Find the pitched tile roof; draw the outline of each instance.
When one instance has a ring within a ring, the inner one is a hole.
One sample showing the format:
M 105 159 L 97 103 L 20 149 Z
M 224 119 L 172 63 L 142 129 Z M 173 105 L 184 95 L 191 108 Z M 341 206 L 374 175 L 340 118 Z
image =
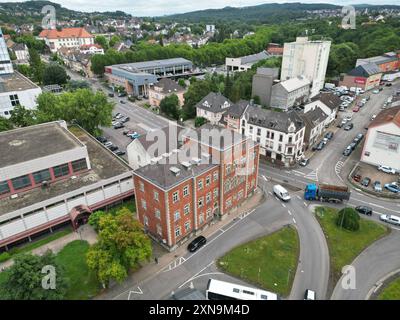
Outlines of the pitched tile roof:
M 45 29 L 39 34 L 39 38 L 55 39 L 60 38 L 93 38 L 93 35 L 92 35 L 83 28 L 65 28 L 60 31 L 56 29 Z
M 202 99 L 199 103 L 197 103 L 195 107 L 201 109 L 211 112 L 216 113 L 224 112 L 234 104 L 229 100 L 229 99 L 225 97 L 220 93 L 210 92 L 207 96 Z
M 162 88 L 162 92 L 166 94 L 168 93 L 179 92 L 185 91 L 185 88 L 184 88 L 174 81 L 168 78 L 163 78 L 153 86 Z

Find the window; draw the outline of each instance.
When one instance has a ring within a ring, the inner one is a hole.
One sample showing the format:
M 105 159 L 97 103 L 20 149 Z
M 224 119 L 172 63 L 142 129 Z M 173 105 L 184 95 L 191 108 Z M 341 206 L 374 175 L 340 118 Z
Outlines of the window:
M 142 208 L 146 210 L 147 208 L 147 204 L 145 200 L 143 198 L 141 201 Z
M 229 175 L 231 171 L 231 167 L 229 163 L 227 166 L 226 164 L 226 175 Z
M 210 203 L 211 201 L 211 192 L 209 192 L 208 194 L 207 192 L 206 199 L 206 204 Z
M 198 202 L 198 206 L 199 208 L 203 206 L 203 205 L 204 200 L 202 196 L 201 198 L 199 198 Z
M 200 179 L 198 182 L 198 190 L 201 190 L 203 187 L 203 179 Z
M 283 136 L 281 133 L 279 136 L 279 142 L 282 142 L 283 140 Z
M 202 224 L 204 221 L 204 214 L 203 213 L 199 215 L 199 224 Z
M 289 155 L 293 153 L 293 148 L 291 147 L 288 148 L 288 153 Z
M 178 191 L 177 191 L 173 193 L 173 203 L 177 203 L 175 202 L 179 201 L 179 195 Z
M 185 230 L 186 232 L 190 231 L 190 221 L 186 221 L 188 222 L 185 222 Z
M 86 159 L 79 159 L 81 160 L 73 161 L 72 164 L 73 172 L 77 172 L 79 171 L 86 170 L 87 168 L 87 164 Z
M 140 181 L 139 183 L 139 187 L 140 191 L 144 192 L 144 183 Z
M 257 128 L 257 135 L 261 135 L 261 128 Z
M 227 208 L 231 207 L 232 203 L 232 199 L 230 198 L 229 197 L 226 201 L 226 208 Z
M 178 226 L 175 230 L 175 236 L 178 237 L 181 235 L 181 228 L 179 227 Z
M 14 94 L 9 96 L 10 100 L 12 106 L 14 107 L 20 104 L 19 99 L 17 94 Z
M 160 225 L 158 223 L 156 227 L 157 228 L 157 232 L 161 237 L 162 235 L 162 229 Z
M 148 217 L 146 216 L 144 216 L 144 225 L 147 226 L 148 226 Z
M 216 187 L 213 191 L 214 198 L 217 198 L 218 197 L 219 189 L 217 188 Z
M 237 198 L 239 201 L 243 196 L 243 190 L 239 191 Z
M 54 174 L 56 178 L 68 175 L 69 173 L 69 169 L 68 164 L 64 164 L 54 167 L 53 168 Z
M 183 196 L 185 197 L 189 195 L 189 187 L 187 186 L 186 185 L 183 189 Z
M 155 211 L 155 217 L 158 219 L 160 219 L 161 213 L 160 215 L 160 211 L 161 210 L 157 209 Z
M 153 192 L 154 198 L 154 200 L 159 201 L 159 195 L 157 191 L 155 191 Z
M 8 187 L 8 183 L 7 181 L 3 181 L 1 182 L 0 183 L 0 194 L 5 194 L 10 192 L 9 185 Z
M 211 181 L 211 176 L 210 175 L 206 177 L 206 186 L 209 186 Z
M 22 176 L 12 179 L 12 184 L 14 189 L 17 190 L 25 188 L 31 186 L 31 182 L 28 175 L 23 175 L 25 176 Z
M 214 182 L 218 180 L 218 171 L 215 171 L 213 174 L 213 178 Z
M 36 184 L 38 184 L 44 181 L 51 180 L 50 172 L 49 169 L 44 169 L 46 170 L 43 170 L 33 173 L 34 180 Z
M 211 209 L 209 209 L 211 208 L 207 209 L 206 214 L 207 219 L 211 217 Z
M 190 204 L 186 204 L 184 207 L 184 214 L 186 215 L 190 213 Z
M 174 214 L 174 221 L 178 221 L 180 218 L 180 212 L 178 209 Z
M 291 144 L 293 140 L 293 138 L 291 135 L 288 140 L 288 143 Z

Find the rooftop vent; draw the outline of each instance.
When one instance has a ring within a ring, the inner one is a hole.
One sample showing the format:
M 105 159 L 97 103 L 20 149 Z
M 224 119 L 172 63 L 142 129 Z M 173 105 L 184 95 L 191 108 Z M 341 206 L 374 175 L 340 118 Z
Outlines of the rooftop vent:
M 18 198 L 18 194 L 14 194 L 10 196 L 11 199 L 15 199 Z
M 192 159 L 192 163 L 199 165 L 201 163 L 201 159 L 199 158 L 193 157 Z
M 189 169 L 191 167 L 191 163 L 186 161 L 181 162 L 181 164 L 187 169 Z
M 170 170 L 175 176 L 178 176 L 180 173 L 180 169 L 176 167 L 171 167 Z

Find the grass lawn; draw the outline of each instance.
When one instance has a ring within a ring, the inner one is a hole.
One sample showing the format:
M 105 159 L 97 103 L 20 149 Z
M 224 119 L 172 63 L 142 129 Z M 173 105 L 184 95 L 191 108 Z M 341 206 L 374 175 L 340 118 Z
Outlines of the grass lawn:
M 366 248 L 374 242 L 388 233 L 389 229 L 382 224 L 369 220 L 361 218 L 360 221 L 360 228 L 358 231 L 354 232 L 342 229 L 336 226 L 337 209 L 326 207 L 317 207 L 315 212 L 318 220 L 323 230 L 326 237 L 329 249 L 332 281 L 336 284 L 341 276 L 341 270 L 343 266 L 350 265 L 355 258 Z
M 265 289 L 279 294 L 285 297 L 289 295 L 296 270 L 299 252 L 299 241 L 297 233 L 295 229 L 291 227 L 286 227 L 270 235 L 255 240 L 235 248 L 219 259 L 217 263 L 218 267 L 223 271 L 236 277 Z
M 69 227 L 64 229 L 56 231 L 54 233 L 47 235 L 44 237 L 38 240 L 33 240 L 33 242 L 24 245 L 19 247 L 14 248 L 9 251 L 9 258 L 5 260 L 0 261 L 1 262 L 3 262 L 13 258 L 18 254 L 27 253 L 35 249 L 67 235 L 71 233 L 73 228 Z
M 64 266 L 66 274 L 70 281 L 70 287 L 66 296 L 66 299 L 71 300 L 81 300 L 88 299 L 96 295 L 99 291 L 101 287 L 94 274 L 91 273 L 88 268 L 86 262 L 86 254 L 89 248 L 89 244 L 85 241 L 76 240 L 68 244 L 58 253 L 56 258 L 57 262 Z
M 378 299 L 381 300 L 400 300 L 400 277 L 388 284 L 388 286 L 379 294 Z

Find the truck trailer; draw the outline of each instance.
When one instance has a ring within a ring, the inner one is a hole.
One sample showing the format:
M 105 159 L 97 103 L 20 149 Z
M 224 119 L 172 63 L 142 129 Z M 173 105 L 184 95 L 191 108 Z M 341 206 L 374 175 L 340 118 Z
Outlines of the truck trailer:
M 341 186 L 322 184 L 318 185 L 314 184 L 307 184 L 304 195 L 305 200 L 316 200 L 330 202 L 342 202 L 345 200 L 349 200 L 351 192 L 347 186 Z

